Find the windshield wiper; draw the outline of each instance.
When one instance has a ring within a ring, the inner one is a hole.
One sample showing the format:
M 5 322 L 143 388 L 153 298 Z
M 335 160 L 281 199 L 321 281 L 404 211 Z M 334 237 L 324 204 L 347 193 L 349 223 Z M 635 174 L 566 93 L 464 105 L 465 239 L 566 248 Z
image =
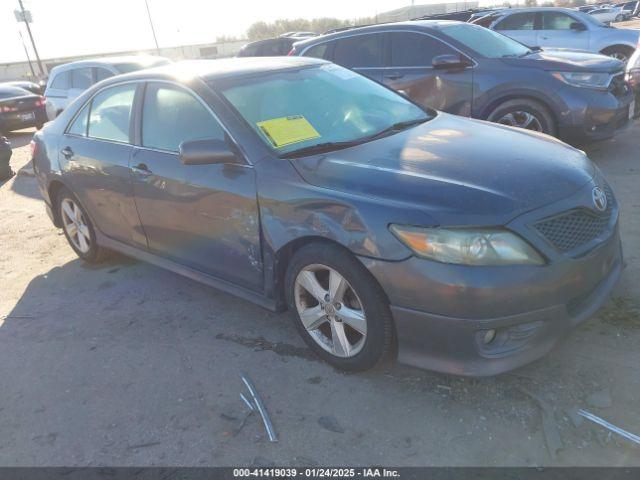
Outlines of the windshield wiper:
M 388 135 L 395 132 L 400 131 L 429 120 L 429 116 L 423 118 L 400 122 L 398 122 L 372 135 L 349 141 L 337 142 L 326 142 L 301 148 L 281 155 L 281 158 L 295 158 L 338 150 L 365 143 Z

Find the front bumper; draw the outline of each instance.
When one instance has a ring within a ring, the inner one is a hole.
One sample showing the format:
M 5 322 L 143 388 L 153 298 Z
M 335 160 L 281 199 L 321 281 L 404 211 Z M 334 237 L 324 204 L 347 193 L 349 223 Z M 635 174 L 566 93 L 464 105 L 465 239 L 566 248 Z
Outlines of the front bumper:
M 555 251 L 542 239 L 523 233 L 533 218 L 547 217 L 553 210 L 564 211 L 568 205 L 582 207 L 587 201 L 594 184 L 590 183 L 576 194 L 563 201 L 526 214 L 510 223 L 509 228 L 522 234 L 550 260 L 543 266 L 474 267 L 444 264 L 414 257 L 398 262 L 361 258 L 363 263 L 378 281 L 388 296 L 395 323 L 398 342 L 398 361 L 417 367 L 465 376 L 488 376 L 511 370 L 544 356 L 569 332 L 596 312 L 607 299 L 618 280 L 623 268 L 623 257 L 618 225 L 618 207 L 614 204 L 609 227 L 605 234 L 584 247 L 565 254 Z M 488 330 L 495 330 L 495 338 L 487 344 L 484 339 Z
M 578 143 L 603 140 L 614 136 L 621 130 L 627 127 L 632 121 L 630 110 L 634 97 L 633 93 L 629 91 L 622 95 L 617 96 L 612 93 L 573 87 L 565 88 L 563 92 L 568 108 L 559 115 L 559 138 L 569 143 Z

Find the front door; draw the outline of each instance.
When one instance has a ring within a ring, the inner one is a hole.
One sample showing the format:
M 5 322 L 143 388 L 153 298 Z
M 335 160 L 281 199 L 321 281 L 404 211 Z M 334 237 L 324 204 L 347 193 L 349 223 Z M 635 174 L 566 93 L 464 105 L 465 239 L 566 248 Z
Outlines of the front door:
M 168 83 L 147 83 L 142 104 L 140 145 L 133 153 L 130 164 L 133 178 L 136 205 L 152 252 L 189 267 L 259 292 L 263 284 L 257 202 L 254 168 L 246 164 L 184 165 L 179 160 L 179 146 L 182 141 L 209 138 L 230 141 L 222 126 L 200 99 L 184 88 Z
M 587 26 L 581 21 L 566 13 L 557 11 L 546 11 L 541 13 L 541 22 L 537 34 L 538 46 L 545 48 L 562 48 L 582 50 L 589 50 L 590 37 L 590 33 Z M 577 24 L 582 25 L 582 29 L 576 28 Z
M 382 80 L 384 84 L 407 96 L 420 105 L 460 115 L 470 116 L 472 107 L 473 89 L 473 71 L 472 67 L 441 70 L 432 68 L 432 59 L 442 54 L 462 55 L 458 51 L 432 36 L 415 32 L 389 32 L 389 45 L 386 66 L 382 73 Z

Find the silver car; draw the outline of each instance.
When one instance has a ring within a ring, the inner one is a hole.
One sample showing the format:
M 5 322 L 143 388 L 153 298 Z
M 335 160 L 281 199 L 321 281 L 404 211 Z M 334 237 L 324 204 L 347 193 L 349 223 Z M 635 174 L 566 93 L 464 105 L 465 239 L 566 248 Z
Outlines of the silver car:
M 79 61 L 68 63 L 54 67 L 50 72 L 45 92 L 45 96 L 47 100 L 47 114 L 50 119 L 55 118 L 72 101 L 92 85 L 100 81 L 113 76 L 138 70 L 168 64 L 171 60 L 156 56 L 121 56 Z
M 640 39 L 640 30 L 616 28 L 605 25 L 593 16 L 577 10 L 562 8 L 543 7 L 502 10 L 484 17 L 473 22 L 504 34 L 528 46 L 535 46 L 545 48 L 563 48 L 580 50 L 603 54 L 617 58 L 626 63 L 637 47 Z

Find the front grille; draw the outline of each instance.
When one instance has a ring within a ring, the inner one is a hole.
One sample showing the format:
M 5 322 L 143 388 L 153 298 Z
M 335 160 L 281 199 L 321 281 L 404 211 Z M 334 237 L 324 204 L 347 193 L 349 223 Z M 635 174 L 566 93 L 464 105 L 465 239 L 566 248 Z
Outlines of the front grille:
M 546 240 L 558 250 L 563 253 L 571 251 L 587 244 L 605 232 L 610 222 L 614 201 L 612 193 L 608 186 L 605 186 L 604 190 L 607 197 L 607 209 L 603 212 L 599 214 L 589 210 L 581 208 L 568 211 L 556 216 L 543 220 L 534 225 L 537 230 L 544 236 Z
M 624 72 L 620 72 L 612 77 L 609 87 L 609 91 L 618 97 L 626 95 L 630 91 L 629 86 L 626 80 L 625 81 L 625 76 Z

